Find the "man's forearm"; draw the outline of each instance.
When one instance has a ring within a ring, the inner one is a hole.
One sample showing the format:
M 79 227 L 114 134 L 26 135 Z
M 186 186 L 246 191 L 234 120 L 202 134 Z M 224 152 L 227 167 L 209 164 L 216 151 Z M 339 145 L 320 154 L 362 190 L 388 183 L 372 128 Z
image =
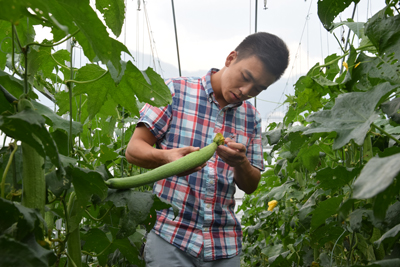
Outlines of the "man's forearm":
M 235 181 L 239 188 L 245 192 L 246 194 L 250 194 L 256 190 L 258 186 L 261 176 L 260 170 L 251 165 L 249 161 L 247 160 L 242 164 L 235 167 L 234 168 L 234 177 Z
M 131 163 L 144 168 L 149 169 L 153 169 L 158 167 L 166 163 L 164 155 L 165 151 L 161 149 L 157 149 L 144 142 L 135 142 L 135 146 L 128 146 L 128 149 L 126 151 L 126 159 Z

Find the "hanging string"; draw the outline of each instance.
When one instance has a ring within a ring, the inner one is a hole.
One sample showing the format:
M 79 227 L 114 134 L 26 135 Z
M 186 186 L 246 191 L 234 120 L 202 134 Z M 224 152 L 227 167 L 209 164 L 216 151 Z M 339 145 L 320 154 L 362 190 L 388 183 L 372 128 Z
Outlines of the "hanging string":
M 304 35 L 305 29 L 307 25 L 309 16 L 310 16 L 310 12 L 312 4 L 313 1 L 311 0 L 310 3 L 306 18 L 300 38 L 299 44 L 296 52 L 295 57 L 290 70 L 289 76 L 286 81 L 286 83 L 278 102 L 281 103 L 282 101 L 283 96 L 286 94 L 287 87 L 289 83 L 289 81 L 292 76 L 293 71 L 295 71 L 296 71 L 296 75 L 297 77 L 297 68 L 295 69 L 296 65 L 296 61 L 298 60 L 300 52 L 302 39 Z M 280 106 L 276 106 L 274 110 L 272 111 L 267 119 L 267 124 L 268 122 L 268 121 L 272 115 L 279 107 L 285 108 L 281 106 L 283 105 L 278 105 Z M 301 56 L 299 60 L 300 62 L 300 66 L 301 64 Z M 301 72 L 301 67 L 300 69 L 300 74 Z
M 146 23 L 147 27 L 149 40 L 150 44 L 151 54 L 151 58 L 153 62 L 153 66 L 155 71 L 156 71 L 156 66 L 154 54 L 154 50 L 152 40 L 152 36 L 150 24 L 147 11 L 146 4 L 144 0 L 143 4 L 144 14 L 146 19 Z

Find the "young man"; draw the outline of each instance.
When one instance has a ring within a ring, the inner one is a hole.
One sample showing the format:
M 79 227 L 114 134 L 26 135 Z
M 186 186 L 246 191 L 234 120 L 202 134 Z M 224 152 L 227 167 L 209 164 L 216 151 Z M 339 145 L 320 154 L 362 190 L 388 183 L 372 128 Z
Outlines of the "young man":
M 188 172 L 159 181 L 154 185 L 153 192 L 158 196 L 178 207 L 181 213 L 175 218 L 172 209 L 158 212 L 157 221 L 153 230 L 149 233 L 145 249 L 146 266 L 240 266 L 240 257 L 242 233 L 240 223 L 235 216 L 234 211 L 235 204 L 234 195 L 236 185 L 249 195 L 256 190 L 264 167 L 261 137 L 261 119 L 257 110 L 246 100 L 256 96 L 280 78 L 288 64 L 289 52 L 284 42 L 275 35 L 261 32 L 249 36 L 233 51 L 227 56 L 224 67 L 220 70 L 212 69 L 203 78 L 181 78 L 166 80 L 167 84 L 173 93 L 173 103 L 163 108 L 156 108 L 147 104 L 141 111 L 141 117 L 127 148 L 126 157 L 129 162 L 145 168 L 154 168 L 173 161 L 211 143 L 216 133 L 224 134 L 226 146 L 218 146 L 216 153 L 207 163 Z

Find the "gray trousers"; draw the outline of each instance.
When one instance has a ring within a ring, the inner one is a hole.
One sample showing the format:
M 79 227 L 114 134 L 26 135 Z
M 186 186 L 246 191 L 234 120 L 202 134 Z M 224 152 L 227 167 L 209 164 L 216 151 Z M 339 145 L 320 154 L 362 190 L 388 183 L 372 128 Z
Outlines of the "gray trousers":
M 146 267 L 214 267 L 240 267 L 240 255 L 227 259 L 222 259 L 214 261 L 203 261 L 203 253 L 197 258 L 192 256 L 170 244 L 166 241 L 157 235 L 151 230 L 147 236 L 147 240 L 144 251 L 144 258 L 146 263 Z

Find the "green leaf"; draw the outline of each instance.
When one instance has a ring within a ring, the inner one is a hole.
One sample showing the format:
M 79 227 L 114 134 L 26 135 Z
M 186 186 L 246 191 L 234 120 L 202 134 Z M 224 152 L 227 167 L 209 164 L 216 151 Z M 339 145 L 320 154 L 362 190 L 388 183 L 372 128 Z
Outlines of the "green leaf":
M 381 220 L 385 219 L 386 214 L 388 207 L 392 204 L 394 199 L 396 199 L 396 198 L 400 191 L 400 183 L 397 181 L 392 184 L 392 185 L 388 187 L 383 191 L 378 194 L 377 195 L 373 201 L 373 207 L 374 217 L 379 219 Z
M 306 146 L 302 148 L 301 148 L 298 154 L 297 155 L 296 159 L 298 159 L 300 163 L 306 167 L 310 172 L 314 172 L 316 168 L 320 161 L 319 155 L 320 149 L 318 146 Z
M 127 259 L 131 264 L 136 264 L 134 265 L 142 266 L 144 265 L 144 261 L 140 257 L 138 248 L 131 244 L 128 238 L 123 238 L 125 239 L 117 239 L 113 241 L 113 247 L 117 248 Z
M 45 175 L 47 189 L 49 190 L 57 197 L 61 196 L 64 191 L 69 189 L 71 186 L 71 180 L 67 179 L 65 175 L 61 175 L 56 171 L 51 171 Z
M 21 1 L 17 0 L 0 0 L 0 6 L 2 6 L 2 11 L 0 14 L 0 19 L 12 22 L 14 24 L 18 24 L 21 19 L 26 15 L 29 15 L 29 12 L 26 10 L 25 5 L 22 4 Z
M 354 187 L 353 198 L 360 199 L 366 199 L 371 198 L 375 196 L 379 193 L 383 191 L 389 186 L 393 183 L 393 179 L 396 177 L 400 170 L 400 165 L 398 164 L 400 160 L 400 154 L 395 154 L 395 155 L 383 158 L 374 157 L 365 165 L 360 175 L 354 183 Z
M 325 28 L 325 29 L 330 30 L 332 27 L 333 20 L 353 2 L 356 4 L 360 1 L 358 0 L 345 0 L 341 1 L 331 0 L 322 0 L 318 1 L 318 15 L 321 22 Z
M 398 224 L 381 236 L 382 237 L 373 243 L 378 247 L 383 243 L 386 244 L 388 249 L 390 249 L 393 245 L 396 241 L 397 242 L 400 237 L 400 224 Z
M 107 25 L 113 32 L 116 36 L 117 38 L 121 33 L 122 27 L 124 23 L 125 15 L 125 5 L 124 0 L 96 0 L 96 8 L 103 14 L 105 21 Z
M 126 219 L 125 225 L 135 225 L 142 224 L 146 226 L 147 232 L 151 230 L 157 218 L 155 210 L 159 210 L 169 208 L 171 207 L 171 205 L 162 201 L 155 195 L 148 192 L 142 192 L 131 190 L 117 191 L 119 190 L 110 190 L 109 194 L 105 201 L 112 201 L 116 207 L 128 207 L 129 215 Z M 118 236 L 122 237 L 126 237 L 132 234 L 136 230 L 129 228 L 121 228 L 119 232 Z M 175 215 L 177 210 L 174 208 Z
M 11 94 L 16 98 L 18 99 L 23 93 L 23 84 L 21 80 L 15 78 L 7 73 L 0 70 L 0 84 Z
M 262 253 L 267 257 L 269 258 L 277 255 L 281 254 L 283 250 L 283 246 L 282 244 L 279 244 L 275 245 L 270 245 L 263 249 L 262 248 Z
M 40 114 L 46 118 L 47 118 L 46 123 L 51 126 L 55 129 L 59 129 L 64 130 L 69 135 L 70 121 L 59 116 L 53 112 L 50 108 L 35 101 L 31 101 L 36 111 Z M 72 124 L 72 135 L 76 135 L 82 132 L 82 127 L 81 123 L 73 121 Z
M 34 41 L 35 35 L 34 27 L 33 26 L 32 21 L 31 19 L 27 17 L 22 17 L 19 22 L 16 26 L 17 34 L 22 47 L 25 47 L 28 43 L 32 43 Z
M 114 150 L 110 148 L 105 145 L 101 145 L 100 148 L 100 156 L 99 160 L 103 163 L 105 163 L 110 160 L 113 160 L 117 158 L 119 154 L 114 151 Z
M 11 23 L 3 20 L 0 20 L 0 38 L 1 42 L 0 61 L 0 69 L 4 69 L 6 65 L 7 59 L 7 54 L 12 52 L 12 46 L 11 37 L 12 39 Z
M 45 119 L 41 115 L 35 111 L 30 109 L 26 109 L 16 114 L 9 116 L 0 116 L 0 129 L 7 135 L 23 142 L 27 143 L 38 152 L 41 156 L 45 157 L 48 156 L 53 164 L 59 169 L 62 169 L 62 167 L 57 148 L 51 136 L 47 130 L 45 123 Z M 38 142 L 35 137 L 37 137 L 42 142 Z
M 88 232 L 81 234 L 81 240 L 84 241 L 83 250 L 87 251 L 88 252 L 93 252 L 97 254 L 98 254 L 104 250 L 111 242 L 108 238 L 105 232 L 97 228 L 93 228 L 88 230 Z
M 391 228 L 395 226 L 396 224 L 400 224 L 400 202 L 398 201 L 397 200 L 394 204 L 389 207 L 386 213 L 385 222 L 387 225 L 387 227 Z
M 89 114 L 89 119 L 92 119 L 100 110 L 104 103 L 107 98 L 108 93 L 111 88 L 115 88 L 114 82 L 108 72 L 105 76 L 96 81 L 82 84 L 78 83 L 75 86 L 73 90 L 74 96 L 86 93 L 88 95 L 88 99 L 87 110 Z M 75 80 L 80 81 L 88 81 L 93 80 L 99 77 L 104 74 L 106 70 L 95 64 L 88 64 L 77 71 Z
M 124 75 L 116 90 L 111 92 L 113 99 L 118 103 L 125 107 L 136 115 L 139 115 L 138 109 L 135 101 L 133 101 L 132 96 L 136 95 L 139 101 L 148 103 L 154 106 L 160 107 L 172 103 L 172 98 L 170 90 L 164 83 L 163 79 L 150 68 L 148 68 L 145 73 L 140 71 L 130 62 L 128 61 Z
M 323 110 L 312 114 L 308 116 L 307 121 L 312 121 L 316 122 L 312 128 L 304 132 L 304 134 L 323 132 L 330 132 L 335 131 L 338 135 L 333 144 L 333 149 L 339 149 L 345 145 L 353 139 L 358 145 L 362 145 L 366 134 L 368 131 L 372 122 L 378 118 L 375 108 L 379 102 L 381 98 L 388 94 L 397 87 L 393 86 L 386 82 L 387 83 L 380 84 L 368 92 L 353 92 L 339 95 L 334 106 L 331 110 Z
M 45 266 L 49 266 L 53 265 L 56 259 L 53 250 L 49 250 L 44 248 L 37 243 L 33 234 L 31 234 L 22 242 L 16 240 L 12 238 L 5 236 L 0 236 L 0 248 L 2 255 L 0 258 L 0 266 L 21 266 L 28 267 Z
M 361 39 L 362 38 L 364 37 L 364 27 L 365 23 L 363 22 L 354 22 L 353 20 L 349 19 L 346 20 L 348 21 L 342 21 L 338 23 L 333 23 L 332 26 L 333 26 L 330 31 L 331 32 L 333 32 L 333 30 L 339 27 L 344 25 L 346 26 L 357 35 L 357 37 Z
M 319 203 L 317 207 L 314 211 L 311 212 L 312 215 L 311 226 L 312 229 L 315 229 L 322 224 L 324 224 L 326 219 L 337 213 L 337 211 L 341 202 L 342 202 L 343 196 L 338 196 L 340 197 L 333 197 Z
M 320 187 L 326 190 L 331 189 L 333 193 L 340 189 L 342 189 L 346 184 L 350 184 L 353 179 L 359 174 L 360 170 L 359 168 L 348 169 L 343 166 L 338 166 L 333 169 L 329 167 L 319 170 L 316 174 L 315 180 L 320 181 Z
M 388 115 L 392 120 L 399 124 L 400 124 L 400 97 L 398 97 L 394 99 L 383 103 L 381 105 L 382 111 Z
M 0 209 L 2 212 L 2 216 L 0 216 L 0 231 L 3 235 L 8 233 L 13 236 L 18 240 L 21 240 L 31 233 L 36 231 L 43 232 L 39 227 L 39 223 L 44 221 L 39 212 L 33 209 L 27 208 L 17 203 L 12 202 L 3 198 L 0 198 Z
M 66 166 L 67 178 L 72 181 L 76 194 L 76 202 L 74 212 L 74 217 L 73 222 L 70 226 L 70 232 L 74 231 L 75 228 L 79 226 L 80 220 L 82 216 L 83 212 L 86 208 L 87 203 L 90 199 L 92 195 L 98 196 L 101 200 L 105 199 L 107 195 L 107 191 L 108 187 L 105 185 L 102 173 L 95 171 L 78 167 Z
M 370 41 L 374 44 L 380 54 L 399 51 L 398 43 L 400 42 L 400 16 L 387 16 L 386 13 L 386 7 L 385 7 L 371 18 L 366 25 L 365 34 L 369 37 Z M 399 57 L 399 55 L 396 56 Z

